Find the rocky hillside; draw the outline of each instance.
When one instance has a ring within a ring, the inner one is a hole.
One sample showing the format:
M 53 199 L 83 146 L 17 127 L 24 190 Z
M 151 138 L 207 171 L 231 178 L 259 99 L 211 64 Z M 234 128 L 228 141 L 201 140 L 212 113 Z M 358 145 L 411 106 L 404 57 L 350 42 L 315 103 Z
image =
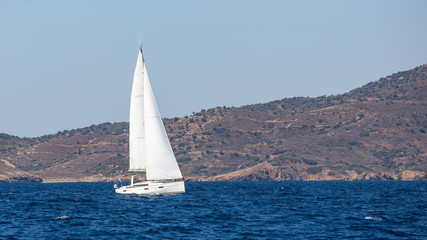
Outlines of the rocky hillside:
M 412 180 L 427 179 L 427 65 L 407 71 L 400 72 L 371 83 L 345 94 L 335 96 L 312 98 L 295 97 L 262 104 L 250 105 L 236 108 L 221 107 L 205 110 L 183 118 L 165 119 L 165 125 L 180 166 L 185 178 L 195 180 L 370 180 L 395 179 Z M 33 180 L 54 181 L 107 181 L 116 179 L 124 175 L 128 167 L 128 123 L 106 123 L 35 138 L 20 138 L 4 134 L 0 134 L 0 179 L 7 181 Z

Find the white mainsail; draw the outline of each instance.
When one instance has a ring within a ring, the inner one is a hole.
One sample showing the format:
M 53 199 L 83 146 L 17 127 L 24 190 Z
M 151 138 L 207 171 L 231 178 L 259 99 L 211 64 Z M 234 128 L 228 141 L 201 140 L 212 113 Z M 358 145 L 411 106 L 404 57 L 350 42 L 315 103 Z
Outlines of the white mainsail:
M 130 171 L 146 171 L 146 180 L 152 180 L 182 179 L 182 175 L 179 168 L 164 127 L 157 105 L 151 86 L 142 53 L 142 49 L 140 48 L 136 67 L 135 71 L 131 97 L 130 126 L 130 132 L 129 136 L 130 146 Z
M 145 171 L 146 167 L 146 157 L 145 153 L 146 149 L 145 139 L 144 108 L 144 78 L 145 72 L 144 72 L 142 51 L 140 50 L 138 55 L 137 62 L 134 74 L 131 96 L 130 111 L 129 134 L 129 154 L 130 162 L 129 171 Z

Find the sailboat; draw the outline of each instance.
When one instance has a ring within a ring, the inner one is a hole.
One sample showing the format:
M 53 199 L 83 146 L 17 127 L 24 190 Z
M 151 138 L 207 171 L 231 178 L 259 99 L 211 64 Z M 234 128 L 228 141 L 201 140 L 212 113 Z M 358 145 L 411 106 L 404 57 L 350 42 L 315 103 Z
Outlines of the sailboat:
M 178 165 L 171 146 L 162 121 L 149 79 L 141 46 L 139 50 L 133 81 L 131 96 L 129 128 L 129 172 L 145 172 L 145 181 L 139 182 L 135 182 L 135 175 L 132 176 L 130 185 L 124 186 L 118 186 L 115 183 L 115 192 L 122 194 L 170 194 L 185 193 L 185 187 L 184 180 Z

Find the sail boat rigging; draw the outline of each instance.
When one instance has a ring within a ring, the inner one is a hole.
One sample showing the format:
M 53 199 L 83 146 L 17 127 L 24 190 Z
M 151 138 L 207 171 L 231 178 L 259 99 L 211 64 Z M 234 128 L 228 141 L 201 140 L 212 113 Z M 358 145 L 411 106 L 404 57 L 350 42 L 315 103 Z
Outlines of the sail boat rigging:
M 133 81 L 131 96 L 129 128 L 129 171 L 134 172 L 146 172 L 146 181 L 142 182 L 134 183 L 134 176 L 132 176 L 131 184 L 127 186 L 116 187 L 116 192 L 126 194 L 130 193 L 139 194 L 185 193 L 185 186 L 184 181 L 165 130 L 149 79 L 141 46 L 139 50 Z

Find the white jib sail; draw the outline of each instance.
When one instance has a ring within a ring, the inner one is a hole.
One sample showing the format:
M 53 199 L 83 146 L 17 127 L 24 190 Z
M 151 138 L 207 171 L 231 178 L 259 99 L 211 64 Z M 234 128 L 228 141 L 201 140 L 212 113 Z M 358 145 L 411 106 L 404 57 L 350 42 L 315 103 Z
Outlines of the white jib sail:
M 146 176 L 147 180 L 157 180 L 178 179 L 183 177 L 181 173 L 172 149 L 166 132 L 159 112 L 146 69 L 145 63 L 143 61 L 144 81 L 144 113 L 145 129 L 146 151 Z
M 134 74 L 131 97 L 129 127 L 129 154 L 130 162 L 129 171 L 145 171 L 146 167 L 146 149 L 145 138 L 144 115 L 144 75 L 146 74 L 144 71 L 142 51 L 139 51 L 137 62 Z

